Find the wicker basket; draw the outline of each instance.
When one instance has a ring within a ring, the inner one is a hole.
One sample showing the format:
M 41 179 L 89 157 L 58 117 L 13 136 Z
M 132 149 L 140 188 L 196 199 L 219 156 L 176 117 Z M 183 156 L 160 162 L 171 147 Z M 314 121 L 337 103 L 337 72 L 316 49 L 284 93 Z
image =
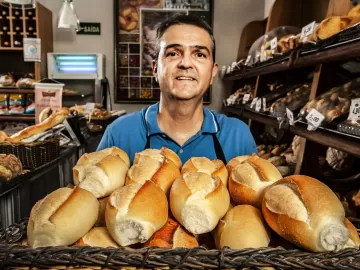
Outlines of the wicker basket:
M 306 252 L 297 249 L 289 250 L 282 248 L 265 248 L 234 250 L 227 248 L 220 250 L 209 250 L 203 247 L 198 247 L 190 249 L 180 248 L 175 249 L 161 248 L 142 248 L 138 249 L 124 248 L 65 247 L 50 247 L 34 249 L 24 245 L 20 245 L 21 241 L 26 238 L 27 219 L 23 219 L 19 224 L 15 224 L 6 229 L 0 230 L 0 269 L 241 269 L 245 268 L 252 269 L 262 269 L 262 267 L 272 267 L 276 269 L 360 269 L 360 249 L 347 249 L 339 252 L 317 253 Z
M 6 142 L 0 143 L 0 153 L 13 154 L 20 159 L 24 168 L 29 169 L 33 169 L 41 166 L 52 161 L 60 156 L 60 146 L 58 138 L 52 138 L 41 142 L 27 143 L 17 142 L 19 143 L 12 143 Z

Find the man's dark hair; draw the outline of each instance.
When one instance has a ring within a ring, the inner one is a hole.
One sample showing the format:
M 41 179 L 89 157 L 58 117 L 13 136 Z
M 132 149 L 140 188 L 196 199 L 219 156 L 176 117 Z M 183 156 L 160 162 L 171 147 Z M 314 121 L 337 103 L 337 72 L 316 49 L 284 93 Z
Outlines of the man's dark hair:
M 156 59 L 153 59 L 157 61 L 159 56 L 160 50 L 160 40 L 162 37 L 165 31 L 170 27 L 174 25 L 183 25 L 181 24 L 189 25 L 193 25 L 203 29 L 209 34 L 212 41 L 212 58 L 214 61 L 215 57 L 215 53 L 216 49 L 215 40 L 212 29 L 205 21 L 200 18 L 196 16 L 190 15 L 179 14 L 169 18 L 169 19 L 161 23 L 157 30 L 156 37 Z

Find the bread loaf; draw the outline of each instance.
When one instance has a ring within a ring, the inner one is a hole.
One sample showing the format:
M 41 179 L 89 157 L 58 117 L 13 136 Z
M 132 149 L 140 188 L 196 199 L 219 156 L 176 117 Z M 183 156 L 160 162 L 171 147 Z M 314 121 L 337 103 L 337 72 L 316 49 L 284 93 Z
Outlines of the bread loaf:
M 85 246 L 100 247 L 105 248 L 110 247 L 119 248 L 119 246 L 111 237 L 106 227 L 94 227 L 86 234 L 77 241 L 74 245 L 75 246 Z
M 360 248 L 360 238 L 356 228 L 346 217 L 345 219 L 345 224 L 347 228 L 349 231 L 349 239 L 347 243 L 345 244 L 344 248 Z
M 172 184 L 175 180 L 180 174 L 179 165 L 181 166 L 181 161 L 173 151 L 164 147 L 160 150 L 152 149 L 147 149 L 139 153 L 136 153 L 133 166 L 128 170 L 126 177 L 126 185 L 134 183 L 144 184 L 146 180 L 150 180 L 156 184 L 167 194 L 168 194 Z
M 192 157 L 185 163 L 181 171 L 181 175 L 190 172 L 202 172 L 207 173 L 212 176 L 218 176 L 226 187 L 227 186 L 228 176 L 228 172 L 224 164 L 221 160 L 215 160 L 211 161 L 211 160 L 205 157 Z
M 0 131 L 0 143 L 1 143 L 7 140 L 8 136 L 4 131 Z
M 119 188 L 112 193 L 107 204 L 105 216 L 106 221 L 106 225 L 112 238 L 121 246 L 126 246 L 138 243 L 145 243 L 158 230 L 164 226 L 168 218 L 168 202 L 164 192 L 156 185 L 150 181 L 146 181 L 143 185 L 136 183 Z
M 181 225 L 174 220 L 169 217 L 167 223 L 158 231 L 157 231 L 145 245 L 145 247 L 153 247 L 176 248 L 180 247 L 185 248 L 190 248 L 198 246 L 198 243 L 195 236 L 186 231 Z
M 28 243 L 34 248 L 49 246 L 65 246 L 73 244 L 90 230 L 95 223 L 98 215 L 99 204 L 93 194 L 83 189 L 76 187 L 73 189 L 66 187 L 55 190 L 43 199 L 37 202 L 33 207 L 31 211 L 27 229 Z
M 105 213 L 106 207 L 109 197 L 109 196 L 107 197 L 103 197 L 105 198 L 98 199 L 99 203 L 99 207 L 98 218 L 94 226 L 97 227 L 102 227 L 106 226 L 105 217 Z
M 227 170 L 228 170 L 229 176 L 230 176 L 233 169 L 242 163 L 250 157 L 251 156 L 237 156 L 230 160 L 226 166 Z
M 43 132 L 49 129 L 62 123 L 68 115 L 70 111 L 66 108 L 62 108 L 62 109 L 53 114 L 44 121 L 38 124 L 30 126 L 22 130 L 8 138 L 7 137 L 7 141 L 12 142 L 18 142 L 22 140 L 32 136 Z
M 298 246 L 315 252 L 334 251 L 341 250 L 349 239 L 349 231 L 344 223 L 345 214 L 341 202 L 329 187 L 317 180 L 307 176 L 297 175 L 293 175 L 280 180 L 266 189 L 262 205 L 262 211 L 265 219 L 269 226 L 282 237 Z
M 195 172 L 193 173 L 187 173 L 177 178 L 172 187 L 170 193 L 170 207 L 173 214 L 177 221 L 181 224 L 190 232 L 194 234 L 202 234 L 212 231 L 216 226 L 221 218 L 225 215 L 230 203 L 230 197 L 228 191 L 219 178 L 210 176 L 206 173 L 200 172 Z
M 243 159 L 240 157 L 234 158 L 238 161 L 243 160 L 242 162 L 233 169 L 230 175 L 229 180 L 229 189 L 230 195 L 235 204 L 246 204 L 254 206 L 261 209 L 261 203 L 264 189 L 272 184 L 278 180 L 282 178 L 282 176 L 275 166 L 268 161 L 254 155 L 245 159 Z M 229 164 L 232 162 L 231 160 Z
M 6 182 L 18 176 L 22 173 L 23 169 L 21 161 L 14 155 L 12 154 L 6 155 L 8 154 L 0 154 L 0 182 L 4 181 Z
M 316 34 L 319 39 L 323 40 L 329 38 L 349 26 L 352 20 L 352 18 L 351 17 L 341 16 L 334 16 L 326 18 L 322 21 L 316 30 Z
M 97 152 L 86 154 L 80 158 L 77 164 L 73 169 L 74 184 L 93 193 L 96 198 L 100 198 L 108 196 L 116 189 L 124 185 L 126 174 L 129 167 L 129 159 L 126 153 L 120 149 L 115 147 L 113 147 Z
M 219 223 L 216 229 L 215 236 L 216 248 L 221 249 L 226 246 L 228 246 L 233 249 L 255 248 L 266 247 L 269 245 L 270 239 L 270 230 L 264 220 L 261 211 L 254 207 L 249 205 L 238 205 L 231 209 Z
M 347 16 L 350 17 L 354 17 L 352 18 L 359 17 L 360 15 L 360 5 L 358 5 L 354 6 L 348 13 Z

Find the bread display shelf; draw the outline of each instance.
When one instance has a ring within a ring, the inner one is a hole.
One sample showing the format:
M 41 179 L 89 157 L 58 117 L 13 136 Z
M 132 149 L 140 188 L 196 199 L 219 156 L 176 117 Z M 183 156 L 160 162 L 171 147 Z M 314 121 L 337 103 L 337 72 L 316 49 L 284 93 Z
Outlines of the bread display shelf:
M 0 120 L 3 121 L 26 121 L 33 122 L 35 121 L 35 117 L 34 115 L 18 114 L 11 114 L 13 115 L 6 114 L 2 114 L 4 115 L 0 115 Z
M 19 244 L 25 239 L 28 219 L 24 219 L 17 224 L 13 224 L 6 229 L 0 229 L 0 259 L 3 267 L 10 267 L 26 269 L 33 267 L 38 267 L 42 269 L 67 269 L 71 267 L 91 269 L 119 269 L 131 267 L 135 269 L 142 269 L 146 268 L 157 269 L 242 269 L 248 267 L 271 267 L 291 269 L 354 269 L 359 267 L 360 255 L 359 249 L 348 248 L 339 252 L 319 253 L 306 252 L 299 249 L 286 250 L 280 247 L 274 248 L 234 249 L 224 248 L 220 250 L 210 250 L 203 247 L 170 249 L 153 247 L 136 249 L 126 248 L 97 248 L 85 246 L 81 247 L 50 247 L 34 249 Z
M 354 136 L 343 133 L 337 131 L 324 128 L 320 128 L 315 131 L 308 131 L 305 125 L 301 124 L 296 124 L 298 125 L 288 127 L 287 130 L 294 134 L 294 135 L 298 135 L 311 141 L 318 143 L 322 145 L 332 147 L 344 151 L 353 155 L 360 158 L 360 138 L 355 138 Z M 279 127 L 279 123 L 276 119 L 266 115 L 250 111 L 242 108 L 228 107 L 224 107 L 225 113 L 229 113 L 247 118 L 263 124 L 278 128 Z
M 242 72 L 238 71 L 224 76 L 224 80 L 239 80 L 252 77 L 294 69 L 312 66 L 319 64 L 349 59 L 360 56 L 360 40 L 352 43 L 347 44 L 334 48 L 329 49 L 322 51 L 301 56 L 292 61 L 288 59 L 281 62 L 252 68 L 251 67 L 247 70 Z M 293 51 L 293 54 L 296 55 L 296 51 Z
M 34 89 L 28 89 L 18 88 L 4 87 L 0 87 L 0 94 L 10 94 L 14 93 L 19 94 L 34 94 Z

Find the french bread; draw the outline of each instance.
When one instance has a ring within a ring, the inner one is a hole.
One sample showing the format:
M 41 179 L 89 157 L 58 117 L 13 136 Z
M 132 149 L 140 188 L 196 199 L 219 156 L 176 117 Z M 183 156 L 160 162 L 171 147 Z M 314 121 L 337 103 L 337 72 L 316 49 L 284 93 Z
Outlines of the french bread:
M 102 227 L 106 226 L 105 217 L 105 213 L 106 207 L 109 197 L 110 196 L 98 199 L 99 203 L 99 207 L 98 218 L 94 226 L 97 227 Z
M 7 140 L 8 136 L 5 132 L 0 130 L 0 143 L 1 143 Z
M 146 180 L 150 180 L 156 184 L 167 194 L 169 193 L 171 186 L 175 180 L 180 174 L 179 165 L 173 162 L 174 156 L 178 156 L 171 150 L 163 147 L 161 150 L 151 149 L 146 149 L 140 153 L 136 153 L 134 160 L 134 163 L 128 171 L 126 175 L 126 185 L 134 183 L 144 184 Z M 171 156 L 172 159 L 168 158 Z
M 250 205 L 238 205 L 231 209 L 220 221 L 215 232 L 215 240 L 217 248 L 221 249 L 226 246 L 235 249 L 253 248 L 268 247 L 270 240 L 270 230 L 263 218 L 260 210 Z
M 346 217 L 345 219 L 345 224 L 347 228 L 349 231 L 349 239 L 347 243 L 345 244 L 344 248 L 360 248 L 360 238 L 356 228 Z
M 135 154 L 134 160 L 133 164 L 138 164 L 141 160 L 142 157 L 150 156 L 151 157 L 158 157 L 159 159 L 163 159 L 160 156 L 160 155 L 172 161 L 178 168 L 180 171 L 182 164 L 181 160 L 179 157 L 174 151 L 168 148 L 164 147 L 160 148 L 162 149 L 146 149 L 143 151 Z
M 327 18 L 323 20 L 315 31 L 318 38 L 322 40 L 329 38 L 344 29 L 348 27 L 352 21 L 352 17 L 342 16 L 333 16 Z
M 68 115 L 69 114 L 69 110 L 65 107 L 55 113 L 52 114 L 52 115 L 42 122 L 38 124 L 30 126 L 18 132 L 7 138 L 7 141 L 12 142 L 18 142 L 22 140 L 32 136 L 43 132 L 49 129 L 62 123 Z
M 176 179 L 171 188 L 170 195 L 170 206 L 172 213 L 179 223 L 183 225 L 188 231 L 194 234 L 201 234 L 210 232 L 215 228 L 221 218 L 225 215 L 230 203 L 230 197 L 227 189 L 218 177 L 214 177 L 202 172 L 185 173 Z
M 75 246 L 85 246 L 100 247 L 105 248 L 110 247 L 119 248 L 119 246 L 111 237 L 106 227 L 94 227 L 87 233 L 78 240 L 74 245 Z
M 360 5 L 357 5 L 353 7 L 347 14 L 347 16 L 355 18 L 355 17 L 359 17 L 360 15 Z
M 186 231 L 181 225 L 174 220 L 169 218 L 165 225 L 150 238 L 149 241 L 145 243 L 145 247 L 156 247 L 173 248 L 177 248 L 181 247 L 184 248 L 190 248 L 198 246 L 198 243 L 195 236 Z
M 305 249 L 316 252 L 335 251 L 342 249 L 349 239 L 349 231 L 345 225 L 344 221 L 345 215 L 343 207 L 340 201 L 330 188 L 316 179 L 307 176 L 299 175 L 293 175 L 280 180 L 275 183 L 266 189 L 262 203 L 262 211 L 265 219 L 269 226 L 282 237 L 296 245 Z
M 235 157 L 228 162 L 226 166 L 227 169 L 230 177 L 232 170 L 236 167 L 241 164 L 251 156 L 238 156 L 236 157 Z
M 156 185 L 150 181 L 146 181 L 143 185 L 136 183 L 121 187 L 112 193 L 107 204 L 105 214 L 106 226 L 113 239 L 121 246 L 127 246 L 138 243 L 146 243 L 153 234 L 164 226 L 168 218 L 168 202 L 165 193 Z
M 64 187 L 56 190 L 48 195 L 43 199 L 37 202 L 33 207 L 31 211 L 27 229 L 28 242 L 31 247 L 35 248 L 49 246 L 65 246 L 73 244 L 90 230 L 95 223 L 98 216 L 99 204 L 93 194 L 85 190 L 78 187 L 73 188 Z
M 241 163 L 232 169 L 229 179 L 229 189 L 230 195 L 235 204 L 246 204 L 254 206 L 261 209 L 261 203 L 264 189 L 272 184 L 282 178 L 282 176 L 275 166 L 268 161 L 253 154 L 252 156 L 244 159 L 240 157 L 235 158 L 234 164 Z
M 128 168 L 129 159 L 126 153 L 120 149 L 115 147 L 114 147 L 100 151 L 88 154 L 80 158 L 76 166 L 74 166 L 73 171 L 74 184 L 93 193 L 96 198 L 100 198 L 108 196 L 116 189 L 124 185 L 126 175 Z
M 212 176 L 218 176 L 226 187 L 227 186 L 228 176 L 228 172 L 224 164 L 221 160 L 215 160 L 211 161 L 211 160 L 205 157 L 193 157 L 186 161 L 186 162 L 182 168 L 181 173 L 182 174 L 184 174 L 190 172 L 197 172 L 195 171 L 207 173 Z

